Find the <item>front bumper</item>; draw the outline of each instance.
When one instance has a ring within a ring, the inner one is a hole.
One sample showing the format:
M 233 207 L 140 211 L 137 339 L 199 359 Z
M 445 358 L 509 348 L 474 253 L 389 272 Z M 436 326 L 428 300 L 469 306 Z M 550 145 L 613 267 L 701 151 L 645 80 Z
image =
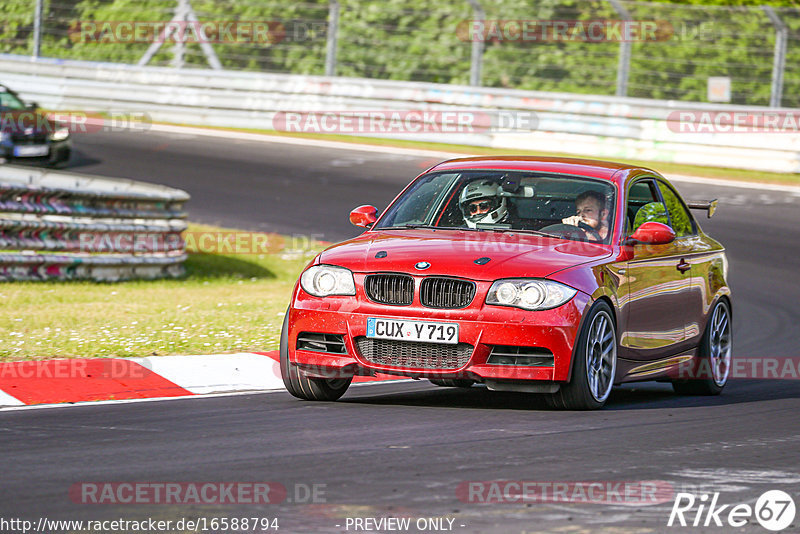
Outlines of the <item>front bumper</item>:
M 69 160 L 72 146 L 71 139 L 68 138 L 60 141 L 48 141 L 44 143 L 48 149 L 47 154 L 39 156 L 15 156 L 14 151 L 15 144 L 9 141 L 0 145 L 0 155 L 9 162 L 20 163 L 24 162 L 33 164 L 50 165 L 60 163 Z
M 479 295 L 468 308 L 455 310 L 432 309 L 417 305 L 405 306 L 391 306 L 372 303 L 359 294 L 355 297 L 334 297 L 318 298 L 310 296 L 299 289 L 289 312 L 288 355 L 306 375 L 325 378 L 370 375 L 378 372 L 416 378 L 468 378 L 479 382 L 492 381 L 550 381 L 563 382 L 569 379 L 573 346 L 577 336 L 582 315 L 591 303 L 590 296 L 580 292 L 569 302 L 556 309 L 532 312 L 514 308 L 484 305 Z M 467 343 L 473 347 L 469 362 L 456 369 L 439 369 L 386 365 L 367 360 L 359 351 L 355 339 L 366 335 L 366 324 L 369 317 L 447 322 L 459 324 L 459 342 Z M 540 347 L 553 353 L 553 365 L 541 366 L 497 364 L 487 362 L 493 346 Z M 298 334 L 306 332 L 343 335 L 346 354 L 337 354 L 296 349 Z

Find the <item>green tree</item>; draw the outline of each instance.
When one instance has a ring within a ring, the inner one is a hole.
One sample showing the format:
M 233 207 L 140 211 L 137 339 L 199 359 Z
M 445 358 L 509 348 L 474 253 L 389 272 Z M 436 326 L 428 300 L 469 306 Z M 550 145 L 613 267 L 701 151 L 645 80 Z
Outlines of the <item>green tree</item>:
M 733 103 L 759 105 L 769 103 L 775 31 L 760 5 L 772 5 L 789 27 L 783 106 L 800 107 L 800 0 L 686 0 L 682 2 L 621 0 L 635 21 L 658 21 L 660 39 L 633 42 L 628 96 L 705 102 L 708 77 L 731 76 Z M 464 31 L 475 16 L 468 0 L 443 0 L 433 4 L 419 0 L 342 0 L 338 35 L 337 74 L 344 76 L 465 84 L 469 82 L 472 42 Z M 200 21 L 270 21 L 273 32 L 269 42 L 227 42 L 212 44 L 225 69 L 304 74 L 324 74 L 326 48 L 328 0 L 241 0 L 191 0 Z M 614 95 L 616 88 L 619 42 L 545 41 L 515 40 L 499 35 L 484 42 L 483 86 L 562 92 Z M 60 0 L 56 2 L 45 2 L 42 56 L 135 64 L 148 48 L 149 42 L 93 42 L 80 37 L 81 22 L 168 21 L 173 17 L 178 0 Z M 568 21 L 613 20 L 621 18 L 607 0 L 481 0 L 489 26 L 496 21 Z M 32 46 L 33 4 L 30 0 L 4 0 L 4 19 L 0 25 L 0 51 L 11 53 L 29 54 Z M 198 44 L 186 44 L 184 61 L 188 67 L 204 67 L 208 64 Z M 165 42 L 150 64 L 168 65 L 173 56 L 173 42 Z

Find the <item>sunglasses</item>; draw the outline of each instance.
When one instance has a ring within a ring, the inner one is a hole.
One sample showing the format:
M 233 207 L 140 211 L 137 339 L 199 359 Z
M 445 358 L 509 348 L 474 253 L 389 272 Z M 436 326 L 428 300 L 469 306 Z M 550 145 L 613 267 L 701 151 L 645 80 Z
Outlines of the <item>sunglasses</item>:
M 491 201 L 486 200 L 476 204 L 470 204 L 468 207 L 470 214 L 473 214 L 486 211 L 491 207 Z

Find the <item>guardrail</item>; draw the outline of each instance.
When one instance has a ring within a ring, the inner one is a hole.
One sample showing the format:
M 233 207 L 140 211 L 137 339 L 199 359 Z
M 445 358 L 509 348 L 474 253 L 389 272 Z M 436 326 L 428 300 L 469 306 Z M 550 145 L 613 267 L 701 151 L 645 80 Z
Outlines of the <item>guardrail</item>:
M 184 275 L 185 247 L 181 232 L 186 229 L 184 205 L 190 196 L 181 190 L 122 179 L 100 178 L 71 173 L 41 170 L 0 164 L 0 281 L 53 280 L 76 280 L 117 281 L 136 278 L 151 279 Z
M 25 56 L 0 55 L 0 76 L 3 82 L 48 109 L 131 112 L 145 112 L 154 121 L 201 125 L 274 130 L 276 113 L 283 111 L 318 112 L 342 111 L 409 110 L 533 113 L 536 119 L 504 129 L 483 129 L 478 132 L 448 134 L 415 132 L 385 134 L 357 132 L 353 134 L 504 148 L 575 154 L 608 159 L 627 158 L 781 172 L 800 172 L 800 133 L 728 132 L 714 126 L 686 131 L 680 121 L 680 111 L 698 114 L 707 112 L 713 120 L 721 115 L 796 114 L 797 110 L 543 92 L 365 79 L 170 68 L 41 59 L 33 61 Z

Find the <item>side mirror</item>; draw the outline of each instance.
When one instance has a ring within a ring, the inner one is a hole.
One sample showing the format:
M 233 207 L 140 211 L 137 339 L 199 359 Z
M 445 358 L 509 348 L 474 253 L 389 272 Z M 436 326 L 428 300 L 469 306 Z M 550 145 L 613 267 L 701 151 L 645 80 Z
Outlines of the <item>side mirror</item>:
M 374 224 L 377 219 L 377 208 L 369 205 L 363 205 L 356 208 L 351 211 L 349 217 L 352 224 L 360 227 L 369 228 Z
M 658 245 L 671 243 L 676 237 L 674 230 L 669 226 L 658 222 L 652 221 L 641 224 L 634 233 L 630 236 L 629 241 L 633 241 L 633 243 L 625 243 L 628 244 L 642 243 L 647 244 Z

